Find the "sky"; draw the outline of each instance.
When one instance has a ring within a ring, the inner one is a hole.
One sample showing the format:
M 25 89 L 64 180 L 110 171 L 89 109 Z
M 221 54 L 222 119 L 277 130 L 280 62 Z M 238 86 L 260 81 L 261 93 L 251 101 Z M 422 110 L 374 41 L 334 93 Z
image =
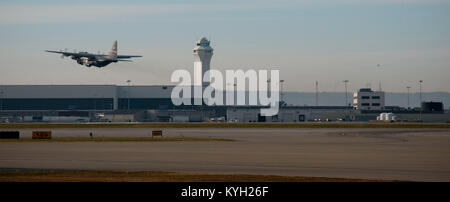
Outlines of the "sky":
M 244 0 L 146 1 L 131 0 L 127 1 L 86 1 L 47 0 L 39 1 L 15 0 L 0 0 L 0 84 L 107 84 L 126 85 L 126 80 L 131 80 L 132 85 L 169 85 L 172 72 L 178 69 L 185 69 L 192 72 L 194 59 L 192 51 L 197 40 L 203 36 L 211 40 L 214 53 L 210 67 L 222 71 L 229 69 L 278 69 L 286 91 L 314 92 L 315 81 L 319 81 L 319 91 L 340 92 L 345 90 L 342 80 L 349 80 L 348 89 L 352 91 L 366 87 L 378 88 L 380 83 L 383 90 L 391 92 L 406 92 L 406 86 L 411 86 L 411 92 L 419 91 L 419 80 L 423 80 L 422 88 L 424 92 L 450 92 L 450 0 L 284 0 L 278 1 L 256 0 Z M 114 40 L 118 40 L 118 54 L 144 55 L 133 62 L 122 62 L 111 64 L 103 68 L 85 67 L 68 58 L 61 59 L 58 55 L 44 52 L 44 50 L 69 50 L 108 53 Z

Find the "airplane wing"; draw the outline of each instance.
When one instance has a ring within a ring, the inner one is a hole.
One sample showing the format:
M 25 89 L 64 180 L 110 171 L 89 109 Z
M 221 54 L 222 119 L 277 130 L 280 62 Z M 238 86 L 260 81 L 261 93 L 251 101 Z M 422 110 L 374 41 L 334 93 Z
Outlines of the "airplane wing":
M 118 55 L 117 58 L 130 58 L 137 57 L 141 57 L 143 56 L 135 55 Z
M 80 53 L 70 52 L 60 51 L 44 50 L 47 52 L 61 54 L 65 56 L 70 56 L 79 57 L 77 58 L 81 57 L 94 58 L 98 56 L 106 56 L 104 55 L 98 55 L 85 52 L 78 52 Z

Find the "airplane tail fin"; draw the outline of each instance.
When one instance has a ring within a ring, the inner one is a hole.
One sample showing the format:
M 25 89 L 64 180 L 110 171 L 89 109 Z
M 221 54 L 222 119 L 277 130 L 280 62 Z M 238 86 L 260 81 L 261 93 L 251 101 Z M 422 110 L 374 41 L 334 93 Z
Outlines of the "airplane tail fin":
M 118 58 L 117 57 L 117 41 L 118 40 L 114 41 L 114 43 L 110 52 L 109 53 L 109 58 L 114 59 Z

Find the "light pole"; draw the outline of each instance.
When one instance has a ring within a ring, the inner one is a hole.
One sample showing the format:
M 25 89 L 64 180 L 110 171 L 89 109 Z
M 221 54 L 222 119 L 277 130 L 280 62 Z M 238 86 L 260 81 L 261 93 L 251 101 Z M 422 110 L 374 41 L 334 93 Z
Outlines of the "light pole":
M 283 104 L 284 103 L 283 98 L 283 86 L 284 80 L 280 80 L 280 92 L 281 104 Z
M 280 96 L 281 100 L 279 108 L 280 108 L 280 118 L 279 116 L 280 122 L 283 122 L 283 113 L 282 108 L 284 104 L 283 97 L 283 86 L 284 80 L 280 80 Z
M 410 88 L 412 87 L 408 86 L 406 87 L 407 89 L 407 106 L 409 110 L 410 107 Z
M 318 106 L 318 81 L 316 81 L 315 84 L 315 105 Z
M 235 100 L 233 102 L 236 106 L 237 104 L 237 99 L 238 101 L 237 96 L 238 95 L 237 88 L 237 83 L 233 83 L 233 93 L 232 91 L 233 95 L 233 99 Z
M 419 83 L 419 96 L 420 100 L 419 107 L 420 107 L 419 118 L 420 122 L 422 119 L 422 86 L 423 80 L 420 80 Z
M 348 104 L 348 96 L 347 93 L 348 95 L 347 90 L 347 82 L 348 84 L 349 80 L 344 80 L 343 83 L 344 81 L 345 91 L 345 106 L 349 105 Z
M 420 106 L 422 102 L 422 86 L 423 80 L 420 80 L 419 83 L 419 92 Z
M 227 87 L 226 90 L 227 96 L 226 101 L 226 105 L 230 104 L 230 106 L 232 102 L 232 105 L 237 105 L 237 92 L 235 92 L 236 88 L 237 88 L 237 84 L 235 83 L 228 83 L 225 85 L 229 86 L 233 86 L 233 89 L 232 90 L 228 89 L 231 87 Z M 233 100 L 228 100 L 228 97 L 233 98 Z M 231 103 L 228 103 L 229 102 Z

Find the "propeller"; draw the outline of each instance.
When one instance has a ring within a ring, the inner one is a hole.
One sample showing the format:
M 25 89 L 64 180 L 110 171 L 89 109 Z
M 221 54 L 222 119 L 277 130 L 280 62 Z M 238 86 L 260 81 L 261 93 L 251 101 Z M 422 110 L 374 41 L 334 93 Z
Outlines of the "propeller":
M 64 54 L 61 54 L 60 58 L 63 59 L 64 59 Z M 64 52 L 64 50 L 62 49 L 60 49 L 60 52 Z
M 61 48 L 60 52 L 67 52 L 68 50 L 66 47 L 63 51 Z M 66 55 L 62 54 L 61 55 L 61 59 L 63 59 L 64 57 L 68 57 Z

